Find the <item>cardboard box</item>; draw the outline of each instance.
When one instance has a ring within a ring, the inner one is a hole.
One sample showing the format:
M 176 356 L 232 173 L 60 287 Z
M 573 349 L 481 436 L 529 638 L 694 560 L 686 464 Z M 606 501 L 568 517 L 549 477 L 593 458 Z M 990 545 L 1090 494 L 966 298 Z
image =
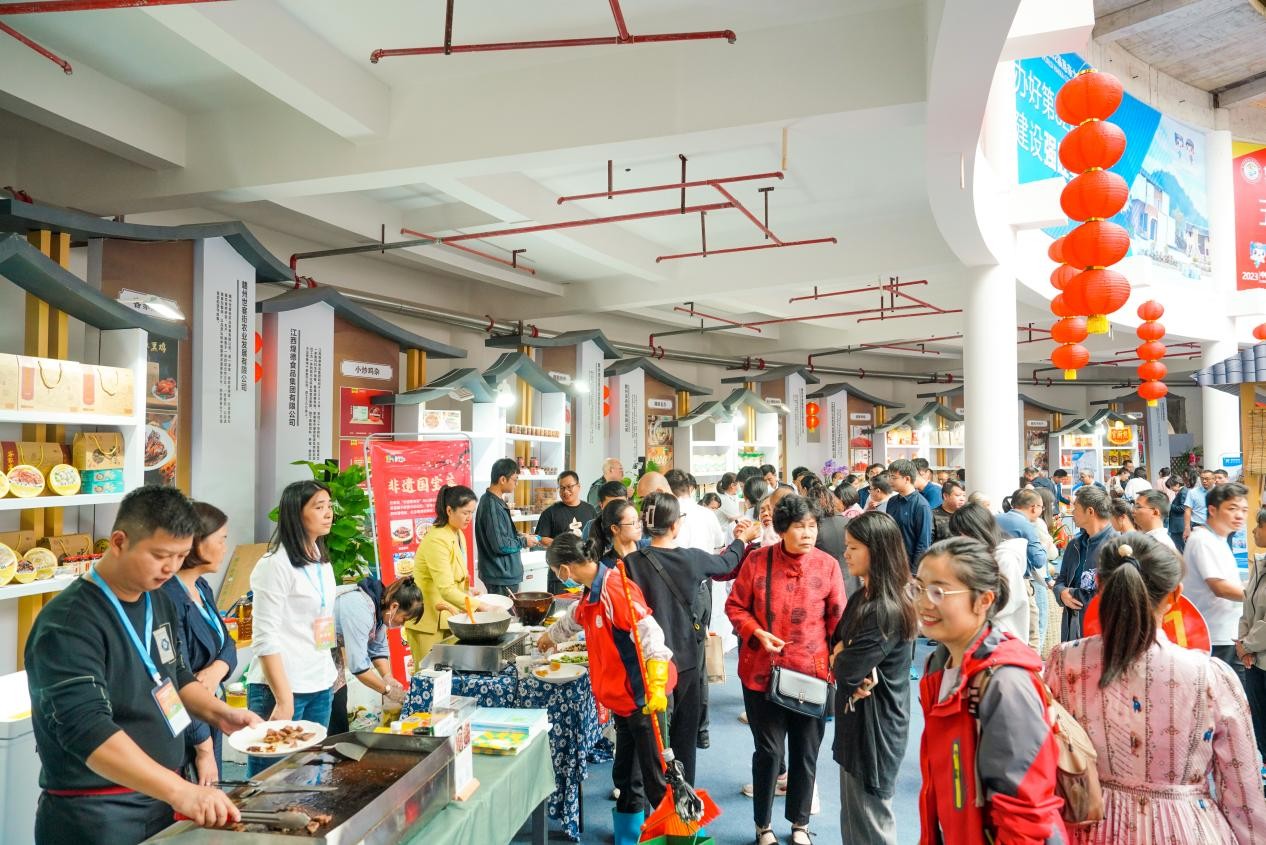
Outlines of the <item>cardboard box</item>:
M 82 473 L 89 470 L 122 469 L 125 465 L 124 444 L 122 436 L 119 432 L 83 432 L 74 436 L 71 449 L 72 465 Z
M 81 486 L 80 492 L 84 494 L 112 494 L 124 492 L 124 470 L 115 468 L 110 469 L 80 470 Z
M 134 375 L 130 369 L 94 365 L 94 413 L 106 415 L 131 416 L 134 412 Z
M 84 534 L 68 534 L 41 538 L 36 542 L 36 546 L 48 549 L 56 555 L 59 562 L 68 557 L 78 557 L 91 555 L 93 551 L 93 541 L 90 535 Z
M 19 373 L 18 356 L 9 354 L 0 354 L 0 410 L 16 410 L 18 406 L 19 380 Z
M 234 551 L 226 568 L 224 578 L 217 597 L 217 607 L 222 614 L 250 590 L 250 577 L 256 564 L 267 553 L 268 543 L 239 545 Z
M 14 550 L 19 555 L 23 555 L 32 548 L 36 546 L 36 536 L 34 531 L 28 530 L 19 530 L 21 531 L 4 532 L 0 532 L 0 542 Z
M 62 413 L 76 413 L 82 410 L 82 365 L 77 362 L 26 356 L 18 356 L 19 375 L 17 404 L 19 410 L 40 411 Z
M 24 464 L 36 467 L 47 478 L 52 468 L 56 465 L 70 463 L 72 458 L 71 449 L 64 444 L 21 441 L 0 441 L 0 465 L 6 474 L 15 466 Z

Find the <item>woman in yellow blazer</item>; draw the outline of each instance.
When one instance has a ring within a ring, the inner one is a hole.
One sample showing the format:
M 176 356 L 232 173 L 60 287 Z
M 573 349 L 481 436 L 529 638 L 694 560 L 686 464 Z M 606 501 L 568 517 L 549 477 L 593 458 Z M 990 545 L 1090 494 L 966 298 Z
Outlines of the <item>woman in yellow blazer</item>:
M 423 595 L 424 611 L 419 620 L 404 624 L 404 636 L 409 647 L 416 668 L 434 645 L 449 635 L 447 617 L 452 612 L 464 613 L 465 599 L 472 594 L 468 573 L 464 531 L 473 520 L 478 498 L 470 488 L 463 486 L 445 486 L 437 493 L 435 522 L 425 535 L 416 552 L 413 576 Z M 495 610 L 492 606 L 475 601 L 476 610 Z

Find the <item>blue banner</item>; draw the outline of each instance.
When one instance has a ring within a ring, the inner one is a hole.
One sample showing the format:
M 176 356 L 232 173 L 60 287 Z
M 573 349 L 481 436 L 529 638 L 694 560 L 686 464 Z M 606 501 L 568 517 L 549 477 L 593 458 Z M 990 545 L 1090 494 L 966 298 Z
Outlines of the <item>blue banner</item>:
M 1211 274 L 1204 132 L 1176 121 L 1127 93 L 1111 120 L 1125 132 L 1127 144 L 1123 157 L 1111 170 L 1119 174 L 1131 188 L 1126 208 L 1112 219 L 1131 234 L 1131 254 L 1142 254 L 1190 279 L 1208 278 Z M 1018 180 L 1021 184 L 1054 177 L 1072 178 L 1058 161 L 1058 144 L 1071 128 L 1055 114 L 1054 99 L 1061 86 L 1088 65 L 1080 56 L 1070 53 L 1016 61 L 1015 68 L 1016 133 L 1018 152 Z M 1075 224 L 1045 229 L 1053 238 L 1069 232 Z

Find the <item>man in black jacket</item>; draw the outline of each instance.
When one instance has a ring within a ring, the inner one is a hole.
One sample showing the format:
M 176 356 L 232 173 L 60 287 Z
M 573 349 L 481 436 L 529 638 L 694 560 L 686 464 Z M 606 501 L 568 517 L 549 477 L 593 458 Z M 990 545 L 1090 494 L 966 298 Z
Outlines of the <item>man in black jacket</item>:
M 523 568 L 519 552 L 532 544 L 528 538 L 516 531 L 508 506 L 503 497 L 515 489 L 519 473 L 518 463 L 514 459 L 504 458 L 494 462 L 491 474 L 491 484 L 480 498 L 476 512 L 474 530 L 477 551 L 479 576 L 490 593 L 507 595 L 523 581 Z
M 1110 521 L 1109 515 L 1110 497 L 1097 486 L 1091 484 L 1079 488 L 1074 495 L 1073 520 L 1080 530 L 1065 550 L 1060 572 L 1053 589 L 1056 598 L 1065 608 L 1061 621 L 1061 641 L 1066 642 L 1081 638 L 1085 608 L 1097 591 L 1095 580 L 1099 551 L 1108 539 L 1117 534 Z

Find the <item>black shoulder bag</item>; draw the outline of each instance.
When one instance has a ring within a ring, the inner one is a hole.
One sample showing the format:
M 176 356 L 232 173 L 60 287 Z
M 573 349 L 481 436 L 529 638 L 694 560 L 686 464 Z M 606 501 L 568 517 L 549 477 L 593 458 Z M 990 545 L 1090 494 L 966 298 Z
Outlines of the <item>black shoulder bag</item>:
M 771 656 L 772 667 L 769 688 L 766 695 L 768 700 L 794 713 L 820 719 L 824 718 L 834 710 L 835 683 L 777 665 L 776 657 Z M 773 616 L 771 607 L 772 577 L 772 568 L 775 546 L 769 546 L 767 557 L 765 591 L 765 629 L 772 634 Z
M 702 621 L 703 610 L 696 594 L 696 601 L 687 601 L 677 586 L 665 571 L 660 563 L 650 552 L 650 547 L 638 551 L 642 554 L 660 578 L 667 586 L 679 603 L 690 610 L 692 626 L 696 642 L 700 644 L 706 639 L 707 633 Z

